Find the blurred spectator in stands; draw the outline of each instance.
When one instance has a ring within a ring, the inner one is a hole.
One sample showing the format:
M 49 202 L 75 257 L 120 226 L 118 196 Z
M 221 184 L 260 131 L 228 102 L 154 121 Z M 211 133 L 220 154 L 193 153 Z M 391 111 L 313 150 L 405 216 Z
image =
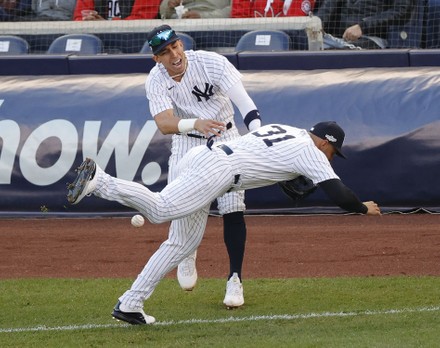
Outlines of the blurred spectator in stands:
M 32 10 L 32 0 L 0 0 L 0 21 L 25 21 L 29 19 L 33 13 Z
M 267 17 L 299 16 L 304 16 L 309 15 L 309 13 L 313 11 L 315 4 L 315 0 L 232 0 L 232 4 L 231 17 L 234 18 Z
M 38 21 L 63 21 L 72 20 L 75 7 L 76 3 L 76 0 L 33 0 L 33 5 L 34 15 L 31 20 Z
M 229 18 L 231 10 L 231 0 L 162 0 L 160 7 L 160 16 L 162 19 L 193 18 Z
M 83 0 L 77 0 L 77 2 L 74 13 L 74 21 L 89 20 L 126 20 L 149 19 L 158 19 L 159 9 L 161 0 Z
M 411 14 L 414 4 L 414 0 L 323 0 L 315 14 L 322 20 L 323 28 L 325 32 L 360 47 L 369 49 L 374 48 L 380 48 L 380 46 L 386 46 L 387 30 L 390 25 L 402 25 L 410 19 Z M 380 42 L 379 46 L 376 42 Z
M 426 48 L 440 48 L 440 0 L 428 0 L 427 5 L 426 30 Z

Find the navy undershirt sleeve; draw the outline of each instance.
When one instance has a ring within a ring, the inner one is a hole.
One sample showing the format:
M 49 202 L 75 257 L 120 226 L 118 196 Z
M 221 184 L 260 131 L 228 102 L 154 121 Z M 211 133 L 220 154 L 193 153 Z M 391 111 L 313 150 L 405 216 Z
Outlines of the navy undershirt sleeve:
M 331 179 L 319 183 L 319 187 L 321 187 L 326 194 L 335 204 L 344 209 L 351 212 L 366 214 L 368 210 L 367 206 L 365 206 L 353 192 L 338 179 Z

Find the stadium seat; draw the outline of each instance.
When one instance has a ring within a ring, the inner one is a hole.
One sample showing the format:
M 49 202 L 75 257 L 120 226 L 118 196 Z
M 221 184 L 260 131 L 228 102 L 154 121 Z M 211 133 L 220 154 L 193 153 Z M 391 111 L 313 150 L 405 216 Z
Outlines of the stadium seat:
M 196 48 L 196 44 L 194 39 L 189 35 L 185 33 L 180 32 L 176 32 L 176 33 L 180 38 L 182 40 L 183 44 L 185 50 L 192 50 Z M 148 41 L 145 41 L 145 42 L 139 53 L 144 54 L 152 54 L 152 51 L 148 43 Z
M 90 34 L 68 34 L 57 38 L 51 43 L 47 51 L 48 54 L 63 54 L 86 55 L 90 55 L 99 54 L 103 52 L 103 44 L 101 39 L 94 35 Z
M 28 54 L 29 52 L 29 46 L 28 42 L 24 39 L 16 36 L 15 36 L 4 35 L 0 36 L 0 55 L 17 55 Z
M 289 51 L 291 42 L 289 35 L 283 31 L 275 30 L 256 30 L 244 34 L 238 41 L 235 47 L 235 52 L 248 51 Z
M 424 28 L 424 20 L 426 4 L 426 0 L 415 0 L 414 4 L 414 8 L 412 12 L 411 16 L 408 22 L 400 26 L 391 26 L 388 31 L 387 39 L 388 43 L 387 48 L 420 48 L 422 44 L 422 35 Z
M 144 54 L 152 54 L 152 51 L 148 43 L 148 39 L 143 45 L 140 51 L 139 52 L 139 53 Z

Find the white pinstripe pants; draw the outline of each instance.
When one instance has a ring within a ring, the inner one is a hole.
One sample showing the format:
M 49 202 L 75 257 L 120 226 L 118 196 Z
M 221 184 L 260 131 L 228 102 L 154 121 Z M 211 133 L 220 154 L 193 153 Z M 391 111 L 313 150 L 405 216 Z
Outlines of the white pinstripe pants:
M 142 213 L 151 223 L 160 223 L 172 220 L 179 219 L 179 228 L 170 228 L 168 238 L 151 257 L 129 290 L 118 299 L 131 308 L 138 309 L 143 308 L 143 302 L 150 297 L 160 280 L 183 260 L 197 249 L 204 235 L 210 205 L 213 200 L 224 193 L 232 186 L 236 172 L 228 159 L 227 155 L 219 149 L 210 150 L 206 147 L 200 147 L 190 150 L 180 163 L 182 170 L 181 175 L 167 185 L 161 192 L 155 193 L 138 183 L 112 177 L 100 170 L 97 171 L 97 187 L 93 194 L 104 199 L 115 201 L 135 209 Z

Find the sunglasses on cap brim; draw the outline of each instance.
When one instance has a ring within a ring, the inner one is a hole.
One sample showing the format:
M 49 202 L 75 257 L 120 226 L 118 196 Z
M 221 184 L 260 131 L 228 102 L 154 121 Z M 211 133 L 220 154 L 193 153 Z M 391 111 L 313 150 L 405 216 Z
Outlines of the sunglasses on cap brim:
M 174 30 L 170 29 L 161 32 L 155 35 L 152 39 L 148 41 L 148 43 L 151 47 L 155 47 L 168 40 L 175 34 Z

